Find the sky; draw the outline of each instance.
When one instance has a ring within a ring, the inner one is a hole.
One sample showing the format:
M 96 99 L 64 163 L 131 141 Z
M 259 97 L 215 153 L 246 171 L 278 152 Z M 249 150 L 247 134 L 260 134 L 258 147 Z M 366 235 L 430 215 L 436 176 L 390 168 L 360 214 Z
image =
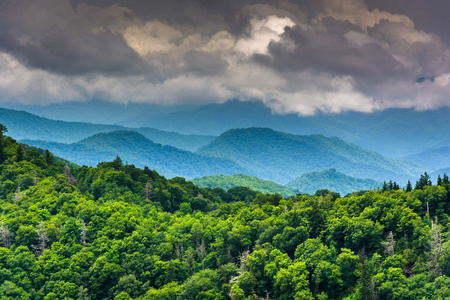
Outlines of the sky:
M 450 18 L 446 15 L 450 10 L 450 2 L 446 0 L 284 0 L 276 1 L 228 0 L 0 0 L 0 101 L 34 105 L 44 105 L 63 102 L 100 100 L 122 103 L 153 103 L 166 105 L 223 103 L 231 99 L 246 101 L 260 100 L 276 113 L 295 113 L 301 115 L 313 115 L 317 113 L 340 113 L 346 111 L 371 112 L 392 108 L 424 110 L 450 106 Z

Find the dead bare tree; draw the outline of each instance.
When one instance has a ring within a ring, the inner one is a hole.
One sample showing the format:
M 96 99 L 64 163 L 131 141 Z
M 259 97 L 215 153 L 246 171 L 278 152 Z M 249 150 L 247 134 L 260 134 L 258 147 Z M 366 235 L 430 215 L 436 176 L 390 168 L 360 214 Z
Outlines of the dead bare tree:
M 12 244 L 12 240 L 14 236 L 14 232 L 13 234 L 9 229 L 8 226 L 4 224 L 4 221 L 2 221 L 0 228 L 0 242 L 2 246 L 6 248 L 10 248 L 11 244 Z
M 37 241 L 38 239 L 38 241 L 37 245 L 33 245 L 35 252 L 36 257 L 38 257 L 42 255 L 44 251 L 48 249 L 47 244 L 47 243 L 49 239 L 48 234 L 46 233 L 44 220 L 43 222 L 42 220 L 38 225 L 36 229 L 36 232 L 38 236 Z
M 64 172 L 66 179 L 69 183 L 69 184 L 74 185 L 75 185 L 77 181 L 75 177 L 71 174 L 71 170 L 70 170 L 69 166 L 66 165 L 65 168 Z
M 82 224 L 80 227 L 80 244 L 84 246 L 85 248 L 87 245 L 87 238 L 86 234 L 87 230 L 88 230 L 84 221 L 83 219 Z
M 385 249 L 385 251 L 383 252 L 391 254 L 393 256 L 395 255 L 395 251 L 394 248 L 395 242 L 392 231 L 390 231 L 386 240 L 387 241 L 383 241 L 382 244 Z
M 206 249 L 205 244 L 203 239 L 202 238 L 201 243 L 197 243 L 197 247 L 196 248 L 198 258 L 201 260 L 202 266 L 202 270 L 204 270 L 204 259 L 206 256 Z

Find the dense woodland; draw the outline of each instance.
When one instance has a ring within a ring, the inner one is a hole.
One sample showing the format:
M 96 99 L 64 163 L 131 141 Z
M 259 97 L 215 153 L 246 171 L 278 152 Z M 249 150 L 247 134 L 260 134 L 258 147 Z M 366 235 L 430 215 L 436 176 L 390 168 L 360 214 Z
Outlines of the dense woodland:
M 405 192 L 395 184 L 388 184 L 378 191 L 358 192 L 346 197 L 326 191 L 320 191 L 315 195 L 299 195 L 288 198 L 275 194 L 264 194 L 240 187 L 232 188 L 226 192 L 222 189 L 200 188 L 180 177 L 168 180 L 148 168 L 140 169 L 122 162 L 120 158 L 91 167 L 69 166 L 49 152 L 21 145 L 5 135 L 6 128 L 1 126 L 0 135 L 0 299 L 9 299 L 219 299 L 444 299 L 450 296 L 450 245 L 449 239 L 450 185 L 447 175 L 439 179 L 439 184 L 433 186 L 426 174 Z

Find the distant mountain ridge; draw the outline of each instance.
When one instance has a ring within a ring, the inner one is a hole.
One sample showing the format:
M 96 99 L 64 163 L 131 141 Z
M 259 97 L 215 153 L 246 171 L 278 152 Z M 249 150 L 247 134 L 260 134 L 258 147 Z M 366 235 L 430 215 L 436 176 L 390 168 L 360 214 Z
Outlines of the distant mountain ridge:
M 215 138 L 214 136 L 198 135 L 185 135 L 173 132 L 168 132 L 157 129 L 141 127 L 142 128 L 127 128 L 123 126 L 115 125 L 106 125 L 78 122 L 57 121 L 37 116 L 26 112 L 0 108 L 0 123 L 4 125 L 8 128 L 8 135 L 17 140 L 38 140 L 62 143 L 74 143 L 98 133 L 105 133 L 120 130 L 130 130 L 138 132 L 154 142 L 166 145 L 170 145 L 182 149 L 190 151 L 195 151 L 199 148 L 205 145 Z
M 301 136 L 278 132 L 268 128 L 248 128 L 246 129 L 233 129 L 226 132 L 198 151 L 201 154 L 231 160 L 248 170 L 250 175 L 283 184 L 288 183 L 300 175 L 308 172 L 333 168 L 354 177 L 363 178 L 370 178 L 383 181 L 389 179 L 405 182 L 411 178 L 415 178 L 422 171 L 419 167 L 407 162 L 387 158 L 377 153 L 346 142 L 336 137 L 328 138 L 322 135 Z
M 437 110 L 417 111 L 410 109 L 390 109 L 371 113 L 345 112 L 338 114 L 331 114 L 319 113 L 313 116 L 299 116 L 295 114 L 276 114 L 259 101 L 250 101 L 246 102 L 235 100 L 219 104 L 212 104 L 195 108 L 159 114 L 144 114 L 117 123 L 126 126 L 139 127 L 143 126 L 178 132 L 186 134 L 197 134 L 218 135 L 230 129 L 252 127 L 268 127 L 275 130 L 298 135 L 322 134 L 329 137 L 334 136 L 367 149 L 373 150 L 383 155 L 391 157 L 402 157 L 432 148 L 450 146 L 450 133 L 445 132 L 444 128 L 450 128 L 450 108 L 442 108 Z
M 96 166 L 100 162 L 113 160 L 118 154 L 124 162 L 141 167 L 147 166 L 168 177 L 182 176 L 186 178 L 202 177 L 203 176 L 217 174 L 227 174 L 246 173 L 247 171 L 235 163 L 229 160 L 204 156 L 170 146 L 158 144 L 149 140 L 139 133 L 131 131 L 116 131 L 107 133 L 99 133 L 76 143 L 68 144 L 30 140 L 23 140 L 22 142 L 29 145 L 41 148 L 48 149 L 56 155 L 74 162 L 80 165 Z
M 423 166 L 430 172 L 438 170 L 443 168 L 450 167 L 450 147 L 440 147 L 438 148 L 430 149 L 416 154 L 405 157 L 405 159 L 411 160 L 416 162 Z
M 64 103 L 50 105 L 48 110 L 39 107 L 2 103 L 1 106 L 26 110 L 43 116 L 73 121 L 74 119 L 96 123 L 102 122 L 137 128 L 146 127 L 184 134 L 191 134 L 217 136 L 230 129 L 252 127 L 268 127 L 275 130 L 297 135 L 321 134 L 329 137 L 334 136 L 364 148 L 372 150 L 389 157 L 403 157 L 431 149 L 442 147 L 450 147 L 450 133 L 443 129 L 450 127 L 450 110 L 446 108 L 426 111 L 416 111 L 408 109 L 390 109 L 371 113 L 347 112 L 336 114 L 329 114 L 319 113 L 313 116 L 299 116 L 295 114 L 275 114 L 260 101 L 242 101 L 234 100 L 219 104 L 213 104 L 201 106 L 169 106 L 150 104 L 115 104 L 98 101 L 86 103 Z M 99 132 L 92 132 L 74 140 L 67 139 L 67 134 L 58 134 L 66 139 L 50 139 L 37 136 L 21 136 L 16 139 L 39 139 L 69 143 L 74 142 Z M 127 129 L 123 127 L 116 128 L 107 131 Z M 0 110 L 0 121 L 4 117 Z M 169 144 L 180 148 L 180 145 Z M 190 151 L 194 148 L 183 148 Z M 164 141 L 153 140 L 159 143 Z M 146 136 L 152 140 L 151 136 Z
M 300 190 L 313 195 L 318 190 L 327 189 L 334 192 L 339 192 L 342 196 L 356 191 L 377 189 L 382 185 L 381 183 L 371 179 L 364 179 L 352 177 L 340 172 L 338 172 L 334 169 L 328 169 L 330 170 L 317 171 L 306 173 L 287 184 L 288 187 Z

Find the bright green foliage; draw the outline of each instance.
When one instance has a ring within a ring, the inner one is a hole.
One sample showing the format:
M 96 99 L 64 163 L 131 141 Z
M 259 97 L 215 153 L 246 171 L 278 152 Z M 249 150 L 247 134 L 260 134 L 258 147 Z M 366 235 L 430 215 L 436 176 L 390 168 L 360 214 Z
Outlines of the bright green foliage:
M 116 159 L 98 166 L 65 168 L 65 163 L 53 156 L 50 164 L 44 152 L 24 147 L 23 159 L 17 160 L 17 142 L 4 136 L 5 161 L 0 167 L 0 299 L 123 299 L 197 300 L 204 299 L 230 300 L 263 298 L 276 299 L 442 299 L 450 298 L 450 279 L 449 204 L 450 186 L 447 179 L 441 181 L 439 186 L 428 186 L 408 192 L 400 190 L 370 191 L 341 198 L 336 194 L 319 192 L 316 196 L 298 195 L 287 199 L 277 194 L 262 194 L 246 188 L 233 188 L 227 191 L 217 188 L 201 188 L 179 177 L 168 180 L 149 168 L 140 169 Z
M 273 194 L 278 193 L 285 197 L 292 196 L 296 194 L 295 190 L 290 188 L 273 182 L 268 180 L 263 180 L 256 177 L 248 175 L 237 174 L 235 175 L 215 175 L 205 176 L 201 178 L 197 178 L 192 180 L 195 184 L 201 187 L 220 188 L 227 190 L 231 188 L 242 186 L 247 187 L 255 191 L 258 191 L 262 193 L 269 193 Z
M 364 179 L 352 177 L 340 172 L 337 172 L 335 168 L 318 172 L 317 171 L 306 173 L 290 182 L 286 185 L 289 187 L 306 193 L 314 194 L 318 190 L 326 188 L 333 191 L 338 192 L 342 195 L 345 195 L 356 191 L 367 190 L 373 190 L 378 188 L 382 185 L 375 180 L 369 179 Z

